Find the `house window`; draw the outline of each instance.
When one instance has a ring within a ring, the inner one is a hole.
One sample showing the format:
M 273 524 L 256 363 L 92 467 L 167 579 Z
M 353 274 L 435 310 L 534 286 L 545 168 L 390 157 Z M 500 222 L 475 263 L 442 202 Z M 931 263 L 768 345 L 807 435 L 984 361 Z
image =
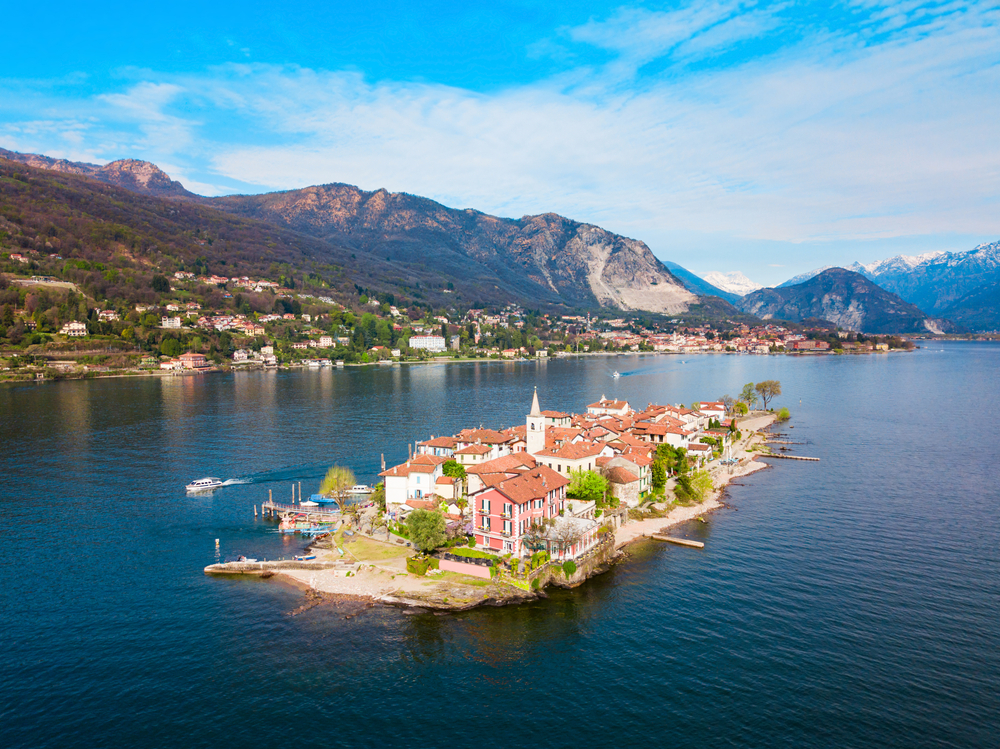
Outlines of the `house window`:
M 489 500 L 485 499 L 483 500 L 482 501 L 482 509 L 483 513 L 488 514 L 489 514 L 490 510 L 490 505 Z
M 512 513 L 512 505 L 509 503 L 505 503 L 503 507 L 503 510 L 504 514 L 510 516 Z
M 508 520 L 504 520 L 503 523 L 503 531 L 504 533 L 509 535 L 511 531 L 511 522 Z
M 558 464 L 557 471 L 560 472 L 561 472 L 562 468 L 561 464 Z

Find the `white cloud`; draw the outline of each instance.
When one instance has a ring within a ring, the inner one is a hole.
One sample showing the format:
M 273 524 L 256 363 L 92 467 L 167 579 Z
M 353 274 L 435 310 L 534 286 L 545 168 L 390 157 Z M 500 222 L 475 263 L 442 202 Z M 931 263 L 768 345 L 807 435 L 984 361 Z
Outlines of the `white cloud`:
M 605 67 L 579 67 L 554 79 L 486 94 L 424 82 L 369 81 L 359 73 L 249 64 L 213 69 L 201 75 L 173 76 L 133 73 L 135 83 L 123 93 L 72 103 L 64 117 L 0 126 L 0 141 L 56 146 L 60 151 L 112 158 L 131 155 L 177 166 L 172 173 L 190 187 L 215 194 L 234 182 L 272 190 L 335 181 L 426 195 L 448 204 L 512 216 L 552 210 L 646 240 L 668 257 L 696 233 L 718 238 L 719 252 L 738 241 L 827 242 L 945 234 L 1000 235 L 1000 96 L 1000 39 L 996 9 L 929 3 L 855 6 L 869 16 L 848 33 L 813 31 L 805 40 L 725 68 L 708 66 L 660 77 L 633 78 L 642 65 L 665 56 L 670 65 L 683 66 L 767 33 L 782 21 L 778 6 L 763 9 L 719 1 L 662 13 L 627 9 L 561 34 L 568 43 L 596 45 L 614 54 Z M 585 57 L 545 39 L 534 50 Z

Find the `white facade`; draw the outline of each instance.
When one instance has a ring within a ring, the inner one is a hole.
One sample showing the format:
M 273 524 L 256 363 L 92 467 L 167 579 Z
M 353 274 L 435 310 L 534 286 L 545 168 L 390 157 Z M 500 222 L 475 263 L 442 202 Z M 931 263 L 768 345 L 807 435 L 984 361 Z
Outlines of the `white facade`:
M 409 340 L 409 347 L 416 349 L 425 349 L 431 351 L 446 351 L 446 343 L 444 337 L 430 335 L 428 336 L 412 336 Z

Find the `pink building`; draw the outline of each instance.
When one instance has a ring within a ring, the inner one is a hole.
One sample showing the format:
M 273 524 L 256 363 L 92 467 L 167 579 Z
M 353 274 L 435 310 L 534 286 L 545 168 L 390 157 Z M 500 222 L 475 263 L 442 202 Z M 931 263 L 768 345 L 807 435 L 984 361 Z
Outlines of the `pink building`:
M 567 479 L 546 466 L 539 466 L 527 472 L 496 478 L 472 499 L 476 544 L 502 552 L 511 552 L 519 558 L 524 552 L 524 537 L 533 524 L 541 524 L 542 519 L 555 519 L 565 508 Z

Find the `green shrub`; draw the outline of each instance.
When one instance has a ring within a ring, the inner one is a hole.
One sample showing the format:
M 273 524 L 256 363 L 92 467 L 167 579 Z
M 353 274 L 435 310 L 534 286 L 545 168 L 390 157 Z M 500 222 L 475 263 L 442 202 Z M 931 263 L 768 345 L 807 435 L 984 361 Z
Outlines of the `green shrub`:
M 440 568 L 440 560 L 436 557 L 432 557 L 428 560 L 430 569 L 434 569 L 436 570 Z
M 473 537 L 469 537 L 468 542 L 468 546 L 470 547 L 474 547 L 476 543 L 475 538 Z
M 539 578 L 536 578 L 532 580 L 531 585 L 532 589 L 538 590 L 539 586 L 540 586 L 540 582 Z
M 421 576 L 425 575 L 431 564 L 431 560 L 427 558 L 411 557 L 407 559 L 406 566 L 408 572 Z
M 494 565 L 489 567 L 490 572 L 490 576 L 491 578 L 495 577 L 498 573 L 498 567 Z
M 786 406 L 780 409 L 776 419 L 780 422 L 786 421 L 790 419 L 790 412 Z
M 562 565 L 564 573 L 567 578 L 572 576 L 577 570 L 577 564 L 572 560 L 566 560 Z

